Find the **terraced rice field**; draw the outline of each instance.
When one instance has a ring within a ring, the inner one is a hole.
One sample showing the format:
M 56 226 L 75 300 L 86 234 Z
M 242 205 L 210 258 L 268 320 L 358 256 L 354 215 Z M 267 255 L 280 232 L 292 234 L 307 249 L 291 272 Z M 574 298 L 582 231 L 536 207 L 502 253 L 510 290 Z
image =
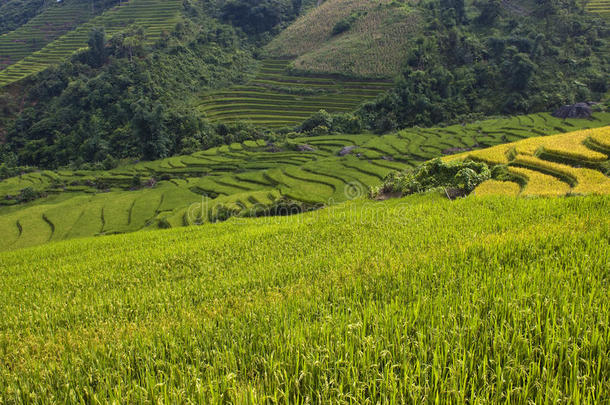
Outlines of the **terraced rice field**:
M 600 14 L 606 18 L 610 18 L 610 0 L 591 0 L 587 2 L 585 7 L 587 11 Z
M 610 196 L 592 196 L 564 199 L 465 198 L 453 202 L 430 193 L 385 202 L 353 201 L 333 208 L 290 217 L 235 220 L 209 226 L 71 240 L 12 252 L 0 252 L 0 349 L 0 403 L 12 404 L 45 402 L 50 398 L 57 403 L 338 404 L 547 404 L 606 404 L 610 385 L 610 311 L 608 269 L 610 258 Z M 49 238 L 48 230 L 40 229 L 40 238 Z
M 443 128 L 409 129 L 392 135 L 378 136 L 370 134 L 295 138 L 271 148 L 263 141 L 248 141 L 152 162 L 143 162 L 106 172 L 68 171 L 45 171 L 27 174 L 0 182 L 0 203 L 9 204 L 16 202 L 6 196 L 15 196 L 26 187 L 46 193 L 47 197 L 28 203 L 0 207 L 0 228 L 6 231 L 0 243 L 0 250 L 14 249 L 64 239 L 105 234 L 129 232 L 163 226 L 175 227 L 208 222 L 212 213 L 222 207 L 244 213 L 268 205 L 282 196 L 312 204 L 329 205 L 367 195 L 369 186 L 377 185 L 390 171 L 406 169 L 428 159 L 457 152 L 455 148 L 480 148 L 532 137 L 610 124 L 610 114 L 597 113 L 594 120 L 576 120 L 565 122 L 544 114 L 478 122 L 464 126 L 458 125 Z M 155 186 L 129 191 L 134 175 L 145 181 L 151 178 L 162 179 Z M 338 152 L 347 145 L 356 147 L 349 155 L 339 157 Z M 301 144 L 311 145 L 315 151 L 299 152 L 295 146 Z M 604 139 L 593 137 L 591 142 L 604 143 Z M 580 150 L 570 146 L 573 154 Z
M 52 65 L 60 63 L 79 49 L 87 47 L 89 34 L 93 28 L 104 28 L 107 35 L 111 36 L 130 25 L 135 24 L 144 28 L 147 42 L 151 43 L 157 40 L 164 31 L 168 32 L 172 30 L 180 18 L 179 13 L 182 4 L 181 0 L 131 0 L 121 5 L 116 7 L 80 25 L 75 29 L 56 39 L 41 49 L 13 64 L 0 72 L 0 87 L 4 86 L 39 72 Z
M 610 157 L 610 126 L 550 136 L 532 138 L 487 149 L 468 153 L 449 158 L 449 160 L 468 158 L 479 160 L 495 165 L 500 164 L 507 165 L 510 173 L 520 180 L 522 186 L 516 193 L 515 183 L 490 181 L 479 186 L 475 191 L 475 195 L 502 194 L 532 196 L 558 196 L 570 194 L 610 194 Z
M 235 86 L 225 90 L 204 94 L 197 108 L 214 122 L 224 122 L 247 121 L 257 126 L 276 127 L 295 126 L 321 109 L 334 113 L 353 111 L 360 103 L 374 98 L 382 92 L 392 87 L 392 83 L 388 81 L 372 81 L 350 80 L 327 76 L 295 76 L 288 74 L 289 60 L 264 60 L 260 71 L 256 78 L 245 85 Z
M 68 0 L 60 4 L 51 4 L 48 8 L 32 19 L 26 24 L 12 32 L 0 35 L 0 70 L 28 56 L 69 31 L 93 17 L 90 3 L 83 1 Z

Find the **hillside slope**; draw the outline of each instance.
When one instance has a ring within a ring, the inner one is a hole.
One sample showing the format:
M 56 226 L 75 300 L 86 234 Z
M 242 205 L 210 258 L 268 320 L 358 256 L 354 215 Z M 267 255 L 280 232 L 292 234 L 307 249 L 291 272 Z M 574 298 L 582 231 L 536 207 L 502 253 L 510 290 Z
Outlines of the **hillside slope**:
M 30 54 L 25 51 L 14 50 L 15 54 L 22 58 L 17 62 L 12 64 L 0 72 L 0 87 L 16 82 L 46 69 L 51 66 L 59 64 L 78 50 L 87 47 L 90 32 L 95 28 L 104 28 L 108 37 L 134 24 L 144 29 L 146 41 L 152 43 L 158 39 L 162 33 L 171 31 L 179 20 L 179 13 L 182 3 L 178 0 L 130 0 L 83 24 L 78 25 L 72 30 L 52 41 L 40 49 Z M 66 18 L 71 19 L 69 14 L 51 18 L 51 22 L 62 21 Z M 25 35 L 18 29 L 14 34 L 20 36 Z M 29 30 L 29 25 L 36 24 L 33 20 L 23 30 Z M 46 14 L 41 14 L 36 20 L 46 18 Z M 60 8 L 58 13 L 65 8 Z
M 544 137 L 532 138 L 446 158 L 448 160 L 460 160 L 465 158 L 482 161 L 492 165 L 507 165 L 509 173 L 524 185 L 520 188 L 513 182 L 501 182 L 490 180 L 480 185 L 475 191 L 475 195 L 500 194 L 519 194 L 525 196 L 559 196 L 569 194 L 610 194 L 610 126 L 597 129 L 580 131 Z
M 7 33 L 16 29 L 27 22 L 38 14 L 43 11 L 43 5 L 45 4 L 45 0 L 2 0 L 0 3 L 0 27 L 0 35 Z
M 449 403 L 483 402 L 540 403 L 584 400 L 603 404 L 610 385 L 610 349 L 607 343 L 610 326 L 607 273 L 610 256 L 610 197 L 583 197 L 563 199 L 468 198 L 453 202 L 429 195 L 372 204 L 361 201 L 300 216 L 228 222 L 207 227 L 139 233 L 66 242 L 16 252 L 0 253 L 0 319 L 2 355 L 0 359 L 0 402 L 24 403 L 33 398 L 53 398 L 59 402 L 88 402 L 305 403 L 313 398 L 322 403 L 433 403 L 440 398 Z
M 65 0 L 61 2 L 47 2 L 37 15 L 25 24 L 12 31 L 0 36 L 0 70 L 26 57 L 39 50 L 51 42 L 82 24 L 116 4 L 118 4 L 118 0 L 108 0 L 95 2 L 95 7 L 91 7 L 91 2 L 80 0 Z M 27 2 L 28 5 L 38 2 Z M 3 19 L 8 17 L 0 14 Z M 0 9 L 0 13 L 4 10 Z
M 258 126 L 268 128 L 294 127 L 322 109 L 330 113 L 348 113 L 353 111 L 361 104 L 374 98 L 393 87 L 393 83 L 389 81 L 369 80 L 350 80 L 322 75 L 299 76 L 289 75 L 288 60 L 264 60 L 257 76 L 246 84 L 206 93 L 201 96 L 197 109 L 213 122 L 228 123 L 242 121 Z
M 79 237 L 113 233 L 122 233 L 168 226 L 175 227 L 213 222 L 234 215 L 258 215 L 271 209 L 282 196 L 308 206 L 331 205 L 367 194 L 369 186 L 377 186 L 388 173 L 413 167 L 426 160 L 454 153 L 460 150 L 490 146 L 516 140 L 610 124 L 610 114 L 597 113 L 597 121 L 582 120 L 562 121 L 544 114 L 477 122 L 466 126 L 458 125 L 443 128 L 411 129 L 390 135 L 335 135 L 293 138 L 284 143 L 267 144 L 262 140 L 231 144 L 194 153 L 151 162 L 143 162 L 107 171 L 40 171 L 0 181 L 0 203 L 8 205 L 0 208 L 0 227 L 6 231 L 0 243 L 0 250 L 15 249 Z M 350 153 L 339 157 L 340 150 L 354 148 Z M 311 150 L 298 149 L 306 144 Z
M 421 23 L 418 13 L 405 4 L 388 0 L 379 1 L 367 0 L 329 0 L 300 18 L 271 42 L 264 50 L 271 56 L 294 59 L 293 65 L 297 70 L 316 73 L 335 73 L 359 76 L 392 77 L 400 71 L 409 42 L 415 35 Z

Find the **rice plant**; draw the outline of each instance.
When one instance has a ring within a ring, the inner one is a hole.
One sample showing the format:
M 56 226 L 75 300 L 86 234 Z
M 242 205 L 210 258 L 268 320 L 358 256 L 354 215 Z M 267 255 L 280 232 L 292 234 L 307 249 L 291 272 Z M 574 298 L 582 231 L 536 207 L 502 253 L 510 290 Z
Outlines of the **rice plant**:
M 232 220 L 208 226 L 74 240 L 13 252 L 0 253 L 0 403 L 86 402 L 309 403 L 605 403 L 610 392 L 610 314 L 607 277 L 610 248 L 609 196 L 595 196 L 561 199 L 467 198 L 451 202 L 433 194 L 377 203 L 355 201 L 333 208 L 293 217 Z

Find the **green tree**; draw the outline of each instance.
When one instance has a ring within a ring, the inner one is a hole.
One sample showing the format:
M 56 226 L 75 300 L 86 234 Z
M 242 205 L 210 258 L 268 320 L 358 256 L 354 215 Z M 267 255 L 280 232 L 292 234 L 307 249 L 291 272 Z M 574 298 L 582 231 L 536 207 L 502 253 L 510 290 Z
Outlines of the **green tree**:
M 162 104 L 149 105 L 145 100 L 141 99 L 133 106 L 134 114 L 133 125 L 141 144 L 142 155 L 146 160 L 151 160 L 168 157 L 172 149 L 172 141 L 167 129 L 166 122 L 166 115 L 164 110 Z
M 529 85 L 531 79 L 537 67 L 531 60 L 527 54 L 523 53 L 516 53 L 512 58 L 508 66 L 508 72 L 511 78 L 510 84 L 511 90 L 521 91 L 525 90 Z
M 499 16 L 501 11 L 501 0 L 475 0 L 474 5 L 479 10 L 480 14 L 475 20 L 476 24 L 487 26 L 491 26 L 496 20 Z
M 88 41 L 89 51 L 89 63 L 92 67 L 99 68 L 107 62 L 108 56 L 106 48 L 106 37 L 105 32 L 102 27 L 102 29 L 95 28 L 90 32 Z

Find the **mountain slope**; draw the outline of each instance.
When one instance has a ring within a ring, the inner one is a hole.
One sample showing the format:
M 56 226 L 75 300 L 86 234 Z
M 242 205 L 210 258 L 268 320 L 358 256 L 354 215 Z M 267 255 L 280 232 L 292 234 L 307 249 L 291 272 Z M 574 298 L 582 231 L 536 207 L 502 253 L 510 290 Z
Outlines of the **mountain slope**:
M 41 49 L 0 71 L 0 87 L 17 81 L 42 71 L 51 66 L 58 64 L 70 56 L 76 51 L 82 48 L 86 48 L 90 32 L 95 28 L 103 28 L 109 37 L 133 24 L 143 27 L 147 43 L 151 43 L 157 40 L 163 32 L 170 32 L 179 20 L 179 13 L 182 3 L 178 0 L 131 0 L 106 12 L 102 15 L 93 19 L 56 39 Z
M 370 77 L 391 77 L 399 72 L 408 46 L 422 23 L 418 13 L 406 4 L 400 2 L 364 0 L 329 0 L 300 18 L 275 38 L 265 49 L 269 56 L 294 59 L 293 66 L 297 70 L 315 73 L 334 73 Z
M 92 9 L 91 2 L 81 0 L 65 0 L 61 2 L 46 2 L 45 6 L 39 5 L 39 13 L 25 24 L 12 31 L 0 36 L 0 70 L 26 57 L 59 37 L 91 19 L 105 10 L 118 3 L 118 0 L 112 0 L 98 1 Z M 27 6 L 38 2 L 27 2 Z M 5 14 L 2 18 L 9 18 Z
M 254 125 L 269 128 L 294 127 L 322 109 L 330 113 L 348 113 L 354 111 L 361 103 L 372 100 L 381 93 L 393 87 L 393 83 L 389 81 L 371 80 L 351 80 L 323 75 L 298 76 L 290 74 L 287 60 L 264 60 L 257 77 L 245 84 L 203 94 L 197 107 L 210 121 L 224 123 L 245 121 Z
M 47 2 L 44 0 L 2 0 L 0 3 L 0 35 L 7 33 L 16 29 L 27 22 L 39 13 L 43 11 L 43 5 Z

